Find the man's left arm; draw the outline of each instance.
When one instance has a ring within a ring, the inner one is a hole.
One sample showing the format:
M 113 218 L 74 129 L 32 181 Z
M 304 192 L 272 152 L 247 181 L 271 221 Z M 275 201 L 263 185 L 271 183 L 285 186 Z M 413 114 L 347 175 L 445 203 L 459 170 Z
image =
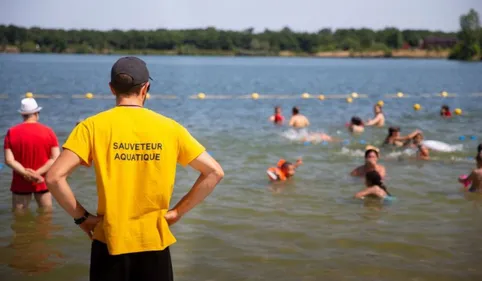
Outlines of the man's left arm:
M 44 175 L 51 167 L 60 154 L 60 150 L 57 138 L 54 132 L 52 130 L 50 133 L 50 139 L 51 139 L 50 143 L 51 149 L 49 158 L 45 164 L 34 172 L 38 173 L 40 175 Z

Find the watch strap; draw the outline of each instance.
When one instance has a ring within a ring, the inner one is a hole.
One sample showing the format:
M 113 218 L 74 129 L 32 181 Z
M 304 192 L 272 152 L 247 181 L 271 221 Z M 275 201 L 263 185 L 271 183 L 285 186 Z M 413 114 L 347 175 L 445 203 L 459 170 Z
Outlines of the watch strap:
M 78 225 L 82 224 L 88 217 L 90 214 L 89 215 L 88 211 L 85 211 L 84 215 L 82 217 L 78 218 L 74 218 L 74 223 Z

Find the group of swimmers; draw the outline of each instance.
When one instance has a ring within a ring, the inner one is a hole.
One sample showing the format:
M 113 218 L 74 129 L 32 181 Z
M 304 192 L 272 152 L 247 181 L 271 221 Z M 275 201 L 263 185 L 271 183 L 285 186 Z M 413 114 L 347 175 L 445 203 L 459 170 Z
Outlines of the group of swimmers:
M 383 199 L 391 196 L 383 182 L 386 175 L 385 167 L 377 163 L 380 157 L 380 150 L 376 147 L 369 145 L 365 149 L 365 163 L 352 171 L 350 175 L 356 177 L 364 177 L 366 188 L 360 192 L 356 193 L 355 198 L 360 198 L 371 197 Z M 416 159 L 421 160 L 430 160 L 429 149 L 423 143 L 424 137 L 422 131 L 417 129 L 405 136 L 402 136 L 400 127 L 393 126 L 388 128 L 388 134 L 383 143 L 385 145 L 400 147 L 408 147 L 416 149 Z M 476 192 L 482 192 L 482 144 L 478 145 L 476 158 L 476 168 L 472 170 L 470 174 L 459 177 L 458 182 L 463 183 L 465 191 Z M 374 105 L 374 118 L 363 122 L 362 119 L 356 116 L 352 117 L 350 122 L 346 124 L 347 130 L 353 134 L 359 134 L 363 133 L 366 126 L 384 127 L 385 123 L 385 118 L 381 104 Z M 303 164 L 301 157 L 294 164 L 283 159 L 279 160 L 276 166 L 268 169 L 267 172 L 268 176 L 271 181 L 284 181 L 294 176 L 297 168 Z M 309 127 L 309 120 L 305 116 L 301 115 L 298 107 L 292 107 L 292 115 L 288 123 L 289 126 L 297 129 Z M 341 140 L 323 133 L 309 133 L 301 140 L 310 142 L 317 141 L 335 142 Z M 283 125 L 285 119 L 279 106 L 276 106 L 274 114 L 268 119 L 276 125 Z M 451 114 L 450 109 L 447 105 L 443 105 L 439 114 L 444 118 L 451 118 Z

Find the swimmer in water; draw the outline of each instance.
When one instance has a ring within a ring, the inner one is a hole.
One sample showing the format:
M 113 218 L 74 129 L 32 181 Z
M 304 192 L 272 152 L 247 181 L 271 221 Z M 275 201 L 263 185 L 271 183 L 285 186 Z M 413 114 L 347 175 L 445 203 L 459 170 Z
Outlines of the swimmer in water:
M 465 190 L 472 192 L 482 193 L 482 144 L 480 144 L 478 148 L 478 152 L 476 158 L 475 156 L 476 162 L 476 168 L 472 171 L 468 177 L 464 179 L 460 178 L 459 177 L 458 181 L 463 184 L 467 181 L 471 182 L 471 187 Z
M 277 125 L 281 125 L 284 121 L 285 118 L 284 117 L 281 112 L 281 108 L 278 106 L 277 105 L 274 109 L 274 115 L 273 115 L 268 119 L 272 122 Z
M 355 195 L 355 198 L 362 199 L 366 197 L 371 197 L 383 199 L 387 197 L 391 196 L 386 187 L 382 182 L 382 178 L 378 172 L 374 171 L 369 171 L 371 172 L 367 172 L 365 178 L 365 182 L 366 188 Z
M 421 131 L 417 129 L 408 135 L 406 136 L 401 136 L 400 133 L 401 130 L 400 127 L 389 127 L 388 131 L 388 135 L 385 140 L 383 145 L 394 145 L 398 147 L 400 147 L 408 145 L 413 138 L 419 133 L 421 133 Z
M 413 145 L 416 146 L 417 150 L 417 159 L 420 160 L 430 160 L 429 151 L 429 149 L 425 146 L 423 144 L 423 140 L 424 138 L 422 133 L 421 132 L 417 134 L 416 134 L 413 139 Z
M 374 108 L 374 112 L 375 116 L 374 119 L 368 120 L 365 124 L 365 126 L 370 126 L 383 127 L 385 123 L 385 118 L 383 113 L 382 108 L 379 104 L 375 104 Z
M 355 116 L 351 118 L 351 121 L 348 126 L 348 130 L 352 133 L 357 134 L 363 133 L 364 131 L 364 126 L 363 122 L 360 117 Z
M 310 142 L 314 143 L 319 142 L 341 142 L 342 140 L 338 138 L 335 138 L 324 133 L 309 133 L 308 135 L 304 136 L 301 140 L 304 142 Z
M 283 159 L 279 160 L 276 167 L 272 167 L 270 168 L 266 171 L 270 180 L 273 181 L 284 181 L 290 178 L 295 175 L 296 170 L 299 166 L 303 164 L 302 160 L 300 157 L 296 162 L 295 164 L 288 162 Z
M 386 171 L 385 167 L 377 163 L 379 159 L 379 149 L 373 146 L 368 146 L 366 147 L 365 156 L 365 164 L 362 165 L 354 169 L 350 174 L 351 176 L 358 177 L 365 177 L 365 175 L 369 172 L 375 171 L 380 174 L 381 178 L 384 179 L 386 175 Z
M 443 118 L 448 118 L 452 117 L 450 109 L 448 105 L 442 105 L 441 109 L 440 114 Z
M 293 107 L 292 110 L 292 116 L 289 122 L 289 126 L 291 126 L 295 128 L 305 128 L 309 126 L 310 124 L 309 120 L 303 115 L 299 113 L 299 108 L 297 107 Z

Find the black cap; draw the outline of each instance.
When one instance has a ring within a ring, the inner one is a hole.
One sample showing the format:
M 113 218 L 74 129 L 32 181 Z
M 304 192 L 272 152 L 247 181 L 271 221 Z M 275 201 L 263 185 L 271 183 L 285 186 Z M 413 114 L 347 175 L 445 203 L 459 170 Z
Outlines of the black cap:
M 111 83 L 117 88 L 124 90 L 129 90 L 134 87 L 142 84 L 148 82 L 149 79 L 153 80 L 152 79 L 149 74 L 146 64 L 144 61 L 136 57 L 123 57 L 118 60 L 112 67 L 111 72 Z M 130 78 L 128 82 L 124 80 L 120 80 L 118 75 L 123 74 L 130 76 Z

